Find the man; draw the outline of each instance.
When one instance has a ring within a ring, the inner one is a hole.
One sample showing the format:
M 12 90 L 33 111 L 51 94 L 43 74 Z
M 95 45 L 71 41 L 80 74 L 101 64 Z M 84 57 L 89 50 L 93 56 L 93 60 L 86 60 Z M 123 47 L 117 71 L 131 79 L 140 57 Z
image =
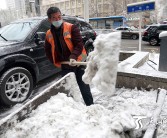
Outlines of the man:
M 46 55 L 53 64 L 57 67 L 61 67 L 62 71 L 62 75 L 64 75 L 70 72 L 74 72 L 76 76 L 76 79 L 80 89 L 81 93 L 86 105 L 88 106 L 92 104 L 93 104 L 93 99 L 92 94 L 91 94 L 89 85 L 86 85 L 82 80 L 82 76 L 84 73 L 84 66 L 75 66 L 73 63 L 77 61 L 82 61 L 86 59 L 86 53 L 85 49 L 83 45 L 82 38 L 80 34 L 80 32 L 76 25 L 71 24 L 66 22 L 63 22 L 61 12 L 59 8 L 55 7 L 50 7 L 47 12 L 48 19 L 51 24 L 51 29 L 47 31 L 46 35 L 45 46 Z M 68 65 L 61 64 L 62 61 L 70 61 L 70 64 Z

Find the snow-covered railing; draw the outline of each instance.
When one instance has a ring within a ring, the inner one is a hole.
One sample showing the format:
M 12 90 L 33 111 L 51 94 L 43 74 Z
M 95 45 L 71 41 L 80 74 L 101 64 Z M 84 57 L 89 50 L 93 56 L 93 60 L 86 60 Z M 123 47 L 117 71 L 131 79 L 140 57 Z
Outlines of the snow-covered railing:
M 158 122 L 157 124 L 159 117 L 160 119 L 160 112 L 161 114 L 162 107 L 164 103 L 167 92 L 165 89 L 161 89 L 159 92 L 157 102 L 157 107 L 154 111 L 152 118 L 148 127 L 143 138 L 153 138 L 156 128 L 158 124 Z

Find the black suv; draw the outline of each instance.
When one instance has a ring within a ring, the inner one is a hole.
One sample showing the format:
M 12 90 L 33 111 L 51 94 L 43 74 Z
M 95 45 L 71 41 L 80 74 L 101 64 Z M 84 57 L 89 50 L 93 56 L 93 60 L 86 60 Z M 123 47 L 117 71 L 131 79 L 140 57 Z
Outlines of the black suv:
M 155 46 L 159 44 L 160 43 L 159 34 L 163 31 L 167 31 L 167 24 L 154 24 L 156 25 L 151 25 L 147 27 L 143 33 L 142 38 L 143 41 L 146 41 L 150 43 L 150 45 Z
M 0 102 L 5 105 L 13 105 L 24 101 L 28 98 L 32 91 L 36 83 L 60 71 L 60 70 L 53 65 L 47 58 L 45 55 L 44 46 L 45 35 L 46 31 L 50 28 L 50 24 L 47 19 L 47 17 L 35 17 L 33 18 L 25 19 L 13 22 L 7 25 L 0 29 Z M 90 25 L 83 20 L 76 17 L 63 16 L 63 19 L 67 21 L 78 25 L 81 31 L 82 37 L 87 40 L 91 38 L 94 40 L 96 36 Z

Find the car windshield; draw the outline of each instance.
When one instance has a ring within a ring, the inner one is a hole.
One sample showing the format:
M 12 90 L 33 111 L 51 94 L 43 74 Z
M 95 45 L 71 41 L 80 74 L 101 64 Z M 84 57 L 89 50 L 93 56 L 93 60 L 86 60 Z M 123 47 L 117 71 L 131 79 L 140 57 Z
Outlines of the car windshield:
M 0 29 L 0 35 L 3 37 L 0 37 L 0 41 L 1 40 L 5 41 L 5 39 L 8 41 L 22 41 L 27 37 L 29 33 L 38 23 L 38 21 L 34 21 L 32 22 L 20 22 L 12 23 L 8 25 L 7 25 Z

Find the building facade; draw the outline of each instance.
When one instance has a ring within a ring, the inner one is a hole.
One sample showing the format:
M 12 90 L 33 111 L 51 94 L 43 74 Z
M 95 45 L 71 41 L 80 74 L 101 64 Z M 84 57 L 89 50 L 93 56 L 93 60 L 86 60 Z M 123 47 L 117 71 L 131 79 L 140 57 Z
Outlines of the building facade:
M 25 0 L 6 0 L 7 8 L 10 9 L 16 9 L 20 11 L 24 9 L 25 9 Z
M 157 21 L 158 23 L 163 21 L 166 20 L 167 20 L 167 1 L 165 0 L 156 0 L 156 6 L 157 4 L 156 8 L 157 16 Z
M 89 17 L 101 17 L 117 15 L 126 15 L 126 5 L 130 3 L 141 1 L 143 0 L 89 0 Z M 42 0 L 41 7 L 41 13 L 42 15 L 46 15 L 46 12 L 48 8 L 52 6 L 56 6 L 60 8 L 63 14 L 75 16 L 80 16 L 84 17 L 84 0 Z
M 25 5 L 25 0 L 6 0 L 7 9 L 10 10 L 13 14 L 17 14 L 15 15 L 16 19 L 17 19 L 21 17 L 25 17 L 24 16 L 26 12 Z

